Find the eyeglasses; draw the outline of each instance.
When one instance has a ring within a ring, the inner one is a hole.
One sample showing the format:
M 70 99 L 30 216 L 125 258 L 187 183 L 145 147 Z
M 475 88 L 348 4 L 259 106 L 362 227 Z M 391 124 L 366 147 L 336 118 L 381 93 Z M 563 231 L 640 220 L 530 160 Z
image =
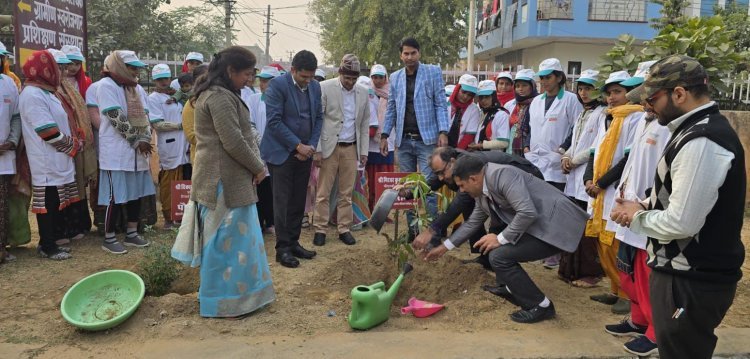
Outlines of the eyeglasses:
M 667 89 L 661 89 L 655 93 L 650 97 L 646 98 L 645 100 L 648 105 L 653 106 L 656 100 L 657 100 L 667 92 Z
M 443 177 L 447 168 L 450 164 L 450 162 L 447 162 L 444 166 L 442 170 L 436 171 L 434 171 L 434 174 L 439 177 Z

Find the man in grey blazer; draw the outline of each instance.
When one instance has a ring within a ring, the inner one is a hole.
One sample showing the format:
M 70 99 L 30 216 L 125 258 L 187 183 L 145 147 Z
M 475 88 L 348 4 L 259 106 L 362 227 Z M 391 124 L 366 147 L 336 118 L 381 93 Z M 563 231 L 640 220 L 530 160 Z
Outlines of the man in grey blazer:
M 519 263 L 539 260 L 562 251 L 574 252 L 583 233 L 588 215 L 556 188 L 529 173 L 509 165 L 487 164 L 476 156 L 466 155 L 456 161 L 453 171 L 454 180 L 460 189 L 476 199 L 477 205 L 468 220 L 442 244 L 429 252 L 425 258 L 430 261 L 439 258 L 449 250 L 460 245 L 489 218 L 493 229 L 500 223 L 507 223 L 507 227 L 499 233 L 488 233 L 473 245 L 490 256 L 490 263 L 496 274 L 497 287 L 491 292 L 507 299 L 522 308 L 510 315 L 512 320 L 521 323 L 532 323 L 555 317 L 554 304 L 541 292 Z
M 352 195 L 357 177 L 358 167 L 366 165 L 369 146 L 369 125 L 370 117 L 368 89 L 356 83 L 361 70 L 358 58 L 351 53 L 343 56 L 339 69 L 339 77 L 321 82 L 323 117 L 324 121 L 320 138 L 314 158 L 315 165 L 320 168 L 317 185 L 314 213 L 314 226 L 316 231 L 313 242 L 317 246 L 325 245 L 326 231 L 329 220 L 329 200 L 334 183 L 338 178 L 337 213 L 337 222 L 339 238 L 345 244 L 353 246 L 356 242 L 350 231 L 353 220 Z

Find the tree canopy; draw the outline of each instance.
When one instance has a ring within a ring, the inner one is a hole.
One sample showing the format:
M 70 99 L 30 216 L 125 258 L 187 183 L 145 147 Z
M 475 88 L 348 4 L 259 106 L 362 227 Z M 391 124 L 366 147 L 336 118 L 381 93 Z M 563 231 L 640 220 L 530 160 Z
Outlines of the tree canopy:
M 314 0 L 311 5 L 312 12 L 321 29 L 320 39 L 321 47 L 326 53 L 326 62 L 338 63 L 345 53 L 355 53 L 362 63 L 396 64 L 400 62 L 397 44 L 403 38 L 409 36 L 416 38 L 420 43 L 423 63 L 452 63 L 457 60 L 460 49 L 466 45 L 467 28 L 465 19 L 468 15 L 468 2 L 457 0 Z
M 105 53 L 117 49 L 128 49 L 143 53 L 186 53 L 190 51 L 198 51 L 204 53 L 213 53 L 223 47 L 224 41 L 223 17 L 209 7 L 182 7 L 169 11 L 162 11 L 158 9 L 164 4 L 169 4 L 171 0 L 87 0 L 88 40 L 89 51 L 93 54 L 97 54 L 101 51 Z

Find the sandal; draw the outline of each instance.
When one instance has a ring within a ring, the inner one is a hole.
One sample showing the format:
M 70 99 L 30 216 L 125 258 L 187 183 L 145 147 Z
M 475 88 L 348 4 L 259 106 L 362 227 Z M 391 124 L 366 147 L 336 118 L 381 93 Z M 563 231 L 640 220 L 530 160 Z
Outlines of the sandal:
M 593 278 L 580 278 L 582 279 L 575 280 L 569 283 L 573 286 L 580 288 L 592 288 L 599 287 L 598 282 L 600 281 Z
M 41 249 L 42 248 L 38 246 L 37 251 L 40 256 L 40 257 L 49 259 L 57 261 L 67 260 L 72 258 L 72 254 L 59 250 L 53 254 L 49 254 L 45 252 Z
M 308 214 L 305 214 L 302 220 L 301 228 L 308 228 L 310 227 L 309 218 Z

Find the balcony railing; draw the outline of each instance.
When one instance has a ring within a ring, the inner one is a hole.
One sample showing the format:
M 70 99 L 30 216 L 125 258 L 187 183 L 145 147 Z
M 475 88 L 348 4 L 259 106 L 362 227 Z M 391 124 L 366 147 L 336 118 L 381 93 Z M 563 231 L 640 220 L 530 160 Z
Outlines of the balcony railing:
M 646 0 L 591 0 L 589 3 L 589 20 L 596 21 L 608 21 L 631 22 L 646 22 Z
M 537 20 L 562 19 L 573 19 L 573 0 L 538 0 L 537 7 Z

